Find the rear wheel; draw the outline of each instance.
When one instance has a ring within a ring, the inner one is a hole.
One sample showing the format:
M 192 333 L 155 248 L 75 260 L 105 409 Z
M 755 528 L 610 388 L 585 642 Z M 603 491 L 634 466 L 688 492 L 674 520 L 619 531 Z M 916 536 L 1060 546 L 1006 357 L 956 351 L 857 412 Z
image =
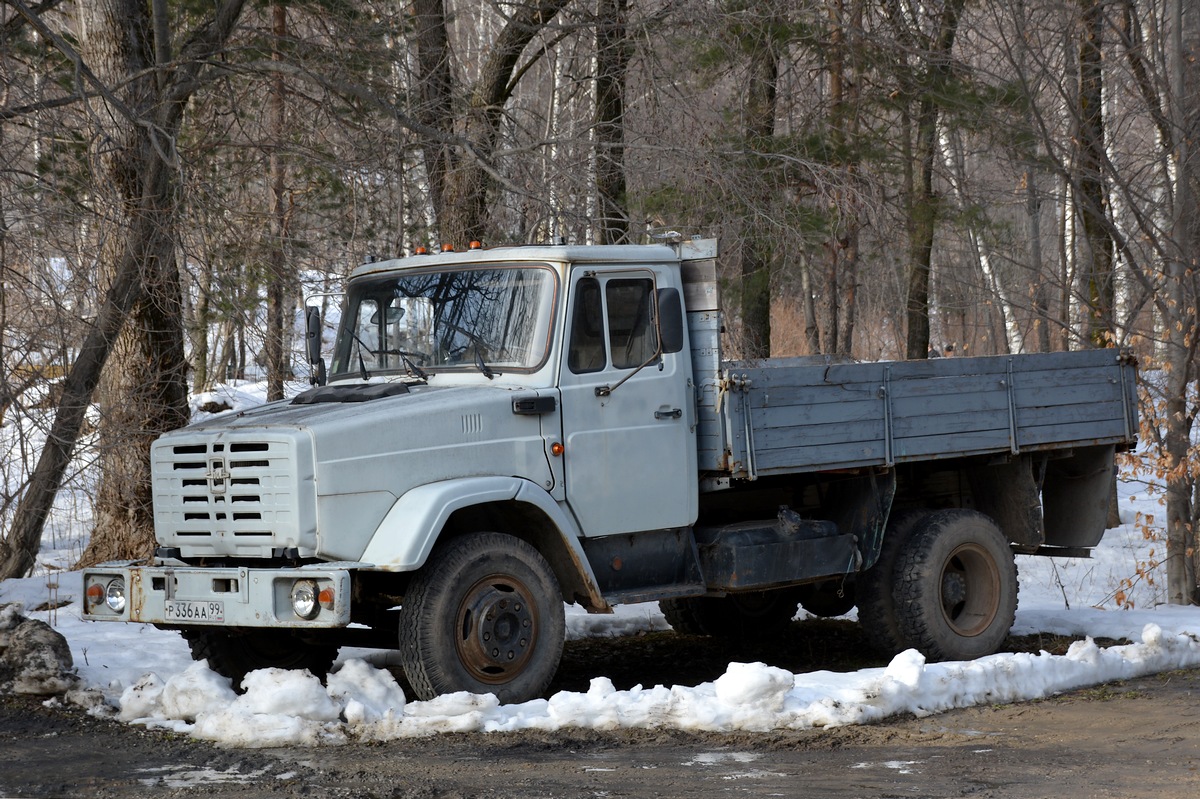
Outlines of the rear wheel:
M 896 573 L 896 564 L 915 528 L 933 512 L 925 509 L 906 509 L 892 514 L 888 522 L 879 557 L 874 565 L 859 576 L 855 591 L 860 624 L 870 645 L 877 651 L 886 655 L 895 654 L 909 647 L 902 633 L 893 593 L 899 579 Z
M 415 575 L 403 599 L 399 622 L 400 656 L 403 670 L 418 698 L 427 699 L 448 692 L 494 693 L 505 703 L 523 702 L 543 694 L 557 670 L 565 635 L 564 609 L 558 583 L 548 563 L 532 545 L 511 536 L 495 533 L 476 533 L 452 539 L 434 550 L 425 566 Z
M 334 645 L 305 643 L 289 633 L 272 630 L 255 629 L 241 632 L 186 630 L 183 634 L 189 645 L 194 660 L 206 660 L 212 670 L 231 679 L 234 688 L 240 690 L 242 680 L 247 673 L 261 668 L 304 669 L 323 679 L 328 674 L 339 649 Z
M 692 597 L 660 601 L 660 608 L 673 629 L 681 634 L 704 635 L 727 638 L 748 637 L 763 633 L 776 632 L 786 628 L 797 613 L 800 598 L 795 588 L 733 594 L 723 597 Z
M 1018 589 L 1015 563 L 1009 544 L 994 521 L 975 511 L 958 509 L 933 513 L 914 530 L 897 563 L 895 597 L 901 633 L 908 642 L 932 660 L 968 660 L 994 653 L 1005 641 L 1014 620 Z

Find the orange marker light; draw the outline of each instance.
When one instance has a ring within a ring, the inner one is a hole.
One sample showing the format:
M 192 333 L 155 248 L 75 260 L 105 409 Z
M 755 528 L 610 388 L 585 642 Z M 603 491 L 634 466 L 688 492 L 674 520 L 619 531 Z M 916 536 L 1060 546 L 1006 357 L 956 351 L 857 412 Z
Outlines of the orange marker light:
M 105 597 L 105 587 L 97 583 L 94 583 L 87 587 L 86 593 L 87 603 L 90 605 L 97 605 L 103 602 Z
M 454 252 L 455 249 L 453 244 L 443 243 L 441 246 L 441 252 Z
M 482 249 L 482 245 L 480 241 L 471 241 L 469 244 L 469 250 L 477 250 Z
M 427 254 L 427 248 L 423 246 L 418 246 L 414 248 L 414 254 L 418 255 L 422 255 Z
M 335 595 L 332 588 L 324 588 L 319 592 L 318 599 L 321 606 L 327 609 L 332 609 L 335 603 Z
M 558 442 L 554 442 L 551 446 L 551 453 L 555 456 L 560 456 L 564 453 L 565 449 L 564 445 Z

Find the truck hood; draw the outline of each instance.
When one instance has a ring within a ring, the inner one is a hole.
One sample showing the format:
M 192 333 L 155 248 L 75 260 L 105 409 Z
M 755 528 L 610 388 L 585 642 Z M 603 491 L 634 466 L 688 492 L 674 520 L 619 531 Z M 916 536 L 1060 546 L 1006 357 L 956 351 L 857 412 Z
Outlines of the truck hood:
M 278 401 L 244 411 L 219 415 L 182 429 L 181 434 L 303 431 L 312 437 L 317 467 L 318 492 L 323 495 L 401 489 L 393 475 L 398 468 L 420 466 L 423 474 L 414 484 L 477 474 L 521 475 L 542 478 L 545 466 L 542 417 L 514 413 L 514 401 L 554 391 L 493 384 L 443 387 L 415 385 L 407 392 L 365 401 L 301 403 Z M 533 440 L 539 453 L 536 464 L 483 460 L 478 457 L 496 443 Z M 430 465 L 410 462 L 418 453 L 440 453 L 462 458 L 452 466 L 430 470 Z
M 162 453 L 164 475 L 180 475 L 180 466 L 195 466 L 198 478 L 211 478 L 211 464 L 202 461 L 225 453 L 263 449 L 262 461 L 226 459 L 226 469 L 262 469 L 260 501 L 269 503 L 273 489 L 280 498 L 286 481 L 292 515 L 300 518 L 298 530 L 288 533 L 288 541 L 272 532 L 271 545 L 282 546 L 293 540 L 315 542 L 315 555 L 331 559 L 356 560 L 395 501 L 416 486 L 457 478 L 483 476 L 518 476 L 551 491 L 557 481 L 547 451 L 547 438 L 558 438 L 561 426 L 557 412 L 521 413 L 514 409 L 514 401 L 555 394 L 555 390 L 491 384 L 441 387 L 411 385 L 408 392 L 361 401 L 300 404 L 284 401 L 207 419 L 163 437 L 155 447 Z M 273 451 L 282 446 L 280 464 L 291 463 L 277 471 Z M 275 527 L 289 530 L 297 525 L 282 522 Z M 192 506 L 182 499 L 185 518 Z M 193 451 L 210 455 L 173 454 Z

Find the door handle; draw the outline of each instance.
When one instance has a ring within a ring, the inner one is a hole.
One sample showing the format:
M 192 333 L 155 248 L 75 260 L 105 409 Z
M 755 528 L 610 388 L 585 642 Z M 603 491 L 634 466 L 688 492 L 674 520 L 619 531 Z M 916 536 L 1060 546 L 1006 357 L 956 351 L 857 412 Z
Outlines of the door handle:
M 682 409 L 677 408 L 666 410 L 659 410 L 655 411 L 654 416 L 656 420 L 673 419 L 680 419 L 682 416 Z

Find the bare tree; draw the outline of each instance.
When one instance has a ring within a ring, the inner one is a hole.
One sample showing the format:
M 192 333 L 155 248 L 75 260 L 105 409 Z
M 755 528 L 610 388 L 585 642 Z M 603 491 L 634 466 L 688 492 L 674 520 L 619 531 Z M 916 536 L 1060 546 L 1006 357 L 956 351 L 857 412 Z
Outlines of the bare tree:
M 139 319 L 129 351 L 131 358 L 145 358 L 154 375 L 147 390 L 137 396 L 159 410 L 154 424 L 178 425 L 184 397 L 180 319 L 170 317 L 179 297 L 163 296 L 174 286 L 174 243 L 171 233 L 175 202 L 171 156 L 187 102 L 197 88 L 208 60 L 226 41 L 241 12 L 243 0 L 224 1 L 183 38 L 176 59 L 164 41 L 155 55 L 153 19 L 144 5 L 123 0 L 104 0 L 93 5 L 89 44 L 99 61 L 95 69 L 67 40 L 20 0 L 5 0 L 77 67 L 81 92 L 93 92 L 105 98 L 96 115 L 106 133 L 104 159 L 109 178 L 121 193 L 119 209 L 126 223 L 111 254 L 111 284 L 65 381 L 50 435 L 16 513 L 8 539 L 0 543 L 0 578 L 23 575 L 33 566 L 43 526 L 103 370 L 130 318 Z M 110 528 L 98 527 L 85 559 L 110 558 L 112 551 L 145 553 L 151 540 L 147 479 L 134 496 L 121 494 L 130 485 L 115 459 L 111 479 Z M 154 433 L 153 428 L 129 449 L 131 459 L 144 459 L 146 442 Z M 154 11 L 164 14 L 166 3 L 158 2 Z M 175 341 L 152 342 L 164 334 Z M 136 472 L 136 463 L 125 463 Z
M 741 45 L 747 59 L 744 116 L 745 145 L 752 157 L 741 165 L 744 170 L 762 168 L 763 164 L 754 154 L 770 152 L 773 148 L 777 113 L 777 92 L 779 49 L 777 30 L 781 22 L 774 5 L 768 3 L 758 7 L 757 12 L 740 27 L 743 32 Z M 757 189 L 750 195 L 752 203 L 749 220 L 742 233 L 740 280 L 741 299 L 742 355 L 748 358 L 763 358 L 771 356 L 771 295 L 773 249 L 770 231 L 771 219 L 765 218 L 771 209 L 770 182 L 763 180 L 752 180 L 747 183 Z
M 1083 230 L 1083 266 L 1084 297 L 1088 307 L 1085 339 L 1091 346 L 1106 347 L 1115 340 L 1114 300 L 1114 244 L 1105 221 L 1109 215 L 1108 193 L 1103 166 L 1106 144 L 1103 95 L 1104 81 L 1103 54 L 1103 35 L 1108 22 L 1102 0 L 1081 0 L 1082 14 L 1078 60 L 1080 76 L 1074 168 L 1075 176 L 1073 181 Z
M 1192 456 L 1191 435 L 1196 408 L 1189 408 L 1189 388 L 1197 375 L 1196 352 L 1198 334 L 1197 309 L 1198 303 L 1197 268 L 1200 264 L 1200 212 L 1196 209 L 1200 193 L 1200 155 L 1193 146 L 1200 134 L 1200 16 L 1194 6 L 1186 13 L 1183 0 L 1170 0 L 1168 59 L 1170 136 L 1165 142 L 1174 165 L 1174 192 L 1167 266 L 1168 306 L 1167 310 L 1165 448 L 1168 554 L 1168 600 L 1174 604 L 1200 604 L 1196 524 L 1198 512 L 1193 505 L 1197 477 L 1189 462 Z
M 596 192 L 598 203 L 599 240 L 604 243 L 619 243 L 627 241 L 629 236 L 629 223 L 625 197 L 626 191 L 624 148 L 624 95 L 629 57 L 626 30 L 627 0 L 598 0 L 596 28 L 596 70 L 595 85 Z
M 861 165 L 855 152 L 860 143 L 860 86 L 863 76 L 862 68 L 863 4 L 861 0 L 829 0 L 828 11 L 830 18 L 829 68 L 830 100 L 829 122 L 832 151 L 839 156 L 843 188 L 834 188 L 834 230 L 825 243 L 826 267 L 825 295 L 828 299 L 823 351 L 844 356 L 851 355 L 857 308 L 858 271 L 860 249 L 861 205 L 856 184 Z
M 507 101 L 511 98 L 521 75 L 521 59 L 527 48 L 570 0 L 532 0 L 503 7 L 509 11 L 479 66 L 477 78 L 470 81 L 454 73 L 444 0 L 414 0 L 416 50 L 421 67 L 419 93 L 424 103 L 420 115 L 425 122 L 425 163 L 441 241 L 460 244 L 486 238 L 490 224 L 489 205 L 496 175 L 492 162 Z
M 269 159 L 269 180 L 270 204 L 269 231 L 266 258 L 266 293 L 267 307 L 264 346 L 268 383 L 267 400 L 283 399 L 286 366 L 285 353 L 286 327 L 290 317 L 287 301 L 291 295 L 285 243 L 287 232 L 286 182 L 287 172 L 283 159 L 281 144 L 286 137 L 287 113 L 284 76 L 279 71 L 272 76 L 269 93 L 268 118 L 271 140 Z M 273 61 L 282 61 L 281 45 L 288 34 L 287 7 L 280 1 L 271 4 L 273 44 L 271 55 Z
M 946 0 L 921 13 L 893 0 L 887 0 L 886 9 L 898 41 L 906 50 L 913 62 L 904 95 L 910 96 L 915 105 L 910 178 L 908 190 L 909 257 L 907 303 L 907 358 L 926 358 L 930 346 L 929 290 L 933 248 L 938 212 L 938 201 L 934 179 L 939 143 L 938 126 L 945 90 L 953 74 L 952 50 L 966 0 Z

